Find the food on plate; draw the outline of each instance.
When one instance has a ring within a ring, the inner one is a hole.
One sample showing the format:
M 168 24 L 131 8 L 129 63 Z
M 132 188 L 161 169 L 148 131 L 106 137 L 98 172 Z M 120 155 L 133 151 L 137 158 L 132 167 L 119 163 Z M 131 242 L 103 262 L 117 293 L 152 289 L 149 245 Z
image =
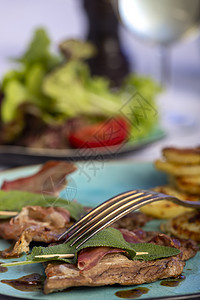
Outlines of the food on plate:
M 196 255 L 198 249 L 196 243 L 191 240 L 176 239 L 160 232 L 145 231 L 137 226 L 141 221 L 141 213 L 131 214 L 132 218 L 139 218 L 139 221 L 135 220 L 136 228 L 131 230 L 122 227 L 122 219 L 118 228 L 108 228 L 99 232 L 78 249 L 74 246 L 70 247 L 70 242 L 65 243 L 58 241 L 58 235 L 63 232 L 69 223 L 69 213 L 62 208 L 45 207 L 28 207 L 24 207 L 17 217 L 11 218 L 10 222 L 3 225 L 0 231 L 3 238 L 16 239 L 20 227 L 22 233 L 13 250 L 20 250 L 21 252 L 14 251 L 10 254 L 15 255 L 20 253 L 29 251 L 29 245 L 30 241 L 45 242 L 49 247 L 35 246 L 27 256 L 25 261 L 14 262 L 3 264 L 3 266 L 14 266 L 35 263 L 43 263 L 45 269 L 46 279 L 44 283 L 44 293 L 47 294 L 54 292 L 61 291 L 74 286 L 100 286 L 117 284 L 126 285 L 139 284 L 152 282 L 161 279 L 171 277 L 175 277 L 181 274 L 185 265 L 185 261 Z M 5 250 L 1 254 L 9 257 L 9 252 Z M 149 220 L 143 217 L 142 224 Z
M 199 189 L 200 183 L 200 147 L 188 148 L 178 148 L 173 147 L 169 148 L 164 148 L 162 152 L 163 156 L 163 159 L 157 160 L 155 161 L 155 165 L 157 169 L 165 172 L 171 175 L 172 182 L 180 191 L 187 192 L 193 194 L 200 194 L 200 187 Z
M 142 228 L 148 222 L 152 220 L 152 217 L 149 216 L 143 213 L 138 211 L 134 211 L 126 215 L 118 220 L 114 223 L 111 226 L 117 229 L 125 228 L 129 230 L 130 231 L 140 228 Z
M 58 241 L 58 238 L 74 221 L 67 208 L 49 206 L 50 207 L 32 206 L 25 206 L 17 216 L 8 220 L 7 219 L 0 222 L 0 237 L 7 240 L 12 240 L 16 241 L 14 247 L 4 250 L 1 254 L 2 257 L 19 257 L 23 253 L 29 253 L 29 246 L 32 241 L 42 242 L 46 243 L 50 243 Z M 73 204 L 70 206 L 73 207 Z
M 189 198 L 192 197 L 200 198 L 200 147 L 188 148 L 174 148 L 164 148 L 162 152 L 163 154 L 163 160 L 157 160 L 155 163 L 156 168 L 167 173 L 171 175 L 170 179 L 173 186 L 180 192 L 187 193 Z
M 90 249 L 81 250 L 78 256 L 78 260 L 77 264 L 69 264 L 58 262 L 49 262 L 45 268 L 46 278 L 44 285 L 44 293 L 48 294 L 56 291 L 60 291 L 70 287 L 79 286 L 100 286 L 117 284 L 126 285 L 132 285 L 152 282 L 164 278 L 175 277 L 181 274 L 186 260 L 192 257 L 196 252 L 196 245 L 192 242 L 176 241 L 162 234 L 154 233 L 142 232 L 143 238 L 141 238 L 141 231 L 139 237 L 133 232 L 126 230 L 122 233 L 125 240 L 127 239 L 133 242 L 133 248 L 137 248 L 139 244 L 142 250 L 142 245 L 144 242 L 143 250 L 148 244 L 151 248 L 152 245 L 163 245 L 176 248 L 177 249 L 181 249 L 181 254 L 174 256 L 156 259 L 137 259 L 138 255 L 132 261 L 125 251 L 110 251 L 110 249 L 102 249 L 102 247 Z
M 192 211 L 193 209 L 179 205 L 170 201 L 164 200 L 160 200 L 162 201 L 157 201 L 146 205 L 140 208 L 140 211 L 146 214 L 155 218 L 164 219 L 169 219 L 174 217 L 187 211 Z M 178 198 L 182 200 L 198 201 L 199 197 L 185 193 L 179 191 L 173 187 L 169 185 L 164 185 L 166 186 L 157 186 L 156 188 L 152 188 L 154 191 L 168 195 L 170 195 Z
M 158 160 L 156 160 L 155 165 L 157 169 L 165 172 L 172 175 L 177 176 L 192 176 L 199 175 L 200 173 L 200 164 L 196 165 L 186 164 L 177 164 L 166 161 Z
M 60 50 L 62 54 L 53 54 L 50 50 L 50 40 L 45 30 L 41 28 L 36 30 L 33 39 L 24 54 L 16 60 L 18 64 L 15 70 L 11 70 L 4 75 L 0 88 L 1 101 L 0 126 L 1 130 L 0 139 L 0 145 L 13 145 L 37 148 L 65 149 L 76 146 L 70 136 L 75 134 L 76 130 L 82 130 L 83 126 L 98 126 L 112 118 L 118 117 L 123 118 L 130 124 L 126 133 L 126 139 L 119 140 L 118 144 L 128 140 L 136 140 L 144 137 L 148 135 L 158 123 L 158 113 L 155 101 L 155 97 L 161 88 L 149 78 L 141 77 L 131 74 L 127 77 L 121 87 L 116 90 L 111 90 L 109 80 L 102 77 L 93 77 L 90 75 L 89 68 L 85 60 L 94 53 L 93 46 L 86 42 L 75 40 L 67 40 L 60 44 Z M 82 136 L 84 141 L 88 138 L 87 134 Z M 97 147 L 103 146 L 100 142 Z M 146 116 L 146 111 L 148 111 L 148 119 Z
M 194 195 L 200 195 L 200 173 L 199 175 L 193 176 L 181 176 L 174 178 L 174 183 L 177 187 L 178 189 L 188 193 L 190 193 Z M 199 197 L 200 199 L 200 196 Z
M 167 161 L 178 164 L 200 164 L 200 147 L 198 146 L 199 147 L 187 148 L 181 148 L 169 147 L 165 147 L 162 152 L 163 156 Z
M 120 117 L 116 117 L 106 120 L 108 121 L 101 122 L 97 124 L 83 126 L 82 128 L 78 128 L 75 130 L 71 131 L 68 138 L 71 145 L 76 148 L 93 148 L 102 147 L 113 146 L 124 143 L 124 142 L 128 141 L 129 135 L 129 131 L 130 125 L 125 118 Z
M 76 166 L 72 162 L 56 161 L 48 161 L 41 166 L 34 174 L 9 181 L 4 180 L 1 187 L 0 196 L 1 200 L 0 207 L 0 211 L 7 211 L 9 216 L 9 211 L 15 211 L 19 213 L 16 216 L 10 219 L 3 219 L 0 223 L 0 237 L 1 237 L 7 240 L 13 240 L 16 242 L 13 249 L 9 249 L 2 252 L 2 256 L 6 257 L 11 256 L 18 256 L 29 251 L 29 244 L 33 241 L 37 241 L 49 243 L 58 240 L 58 236 L 63 232 L 65 228 L 70 226 L 74 220 L 77 220 L 84 211 L 83 207 L 77 203 L 72 201 L 70 202 L 62 198 L 58 197 L 60 191 L 67 187 L 67 176 L 76 170 Z M 74 210 L 76 210 L 75 215 Z
M 191 212 L 187 212 L 169 220 L 167 223 L 162 224 L 162 230 L 171 234 L 177 237 L 183 238 L 186 239 L 191 239 L 197 241 L 199 244 L 200 240 L 200 212 L 196 210 Z
M 116 284 L 126 285 L 148 283 L 162 278 L 175 277 L 181 274 L 185 265 L 185 261 L 192 257 L 196 254 L 198 248 L 194 242 L 190 240 L 173 239 L 166 235 L 156 232 L 147 232 L 141 229 L 132 230 L 108 228 L 97 234 L 84 244 L 77 250 L 74 246 L 70 247 L 70 243 L 54 244 L 47 247 L 34 247 L 24 262 L 17 262 L 4 264 L 3 266 L 16 265 L 20 265 L 39 262 L 44 263 L 46 278 L 44 285 L 44 293 L 48 294 L 53 292 L 60 291 L 73 286 L 100 286 Z M 68 258 L 66 254 L 72 254 L 73 258 Z
M 75 221 L 88 210 L 78 203 L 50 195 L 46 195 L 19 190 L 0 190 L 0 210 L 15 210 L 19 213 L 13 217 L 0 219 L 0 235 L 3 239 L 16 241 L 14 247 L 1 251 L 1 258 L 17 257 L 24 253 L 23 259 L 3 263 L 1 267 L 16 267 L 22 265 L 37 263 L 43 264 L 46 276 L 43 287 L 43 293 L 48 294 L 79 286 L 102 286 L 119 284 L 124 285 L 134 285 L 153 282 L 160 279 L 176 277 L 183 272 L 186 261 L 195 256 L 198 250 L 197 244 L 199 235 L 199 215 L 190 211 L 186 222 L 191 224 L 186 226 L 183 219 L 169 220 L 176 223 L 168 223 L 163 228 L 163 232 L 167 231 L 171 234 L 166 234 L 159 231 L 147 231 L 140 228 L 153 219 L 140 212 L 131 213 L 117 221 L 113 226 L 102 230 L 97 233 L 79 247 L 71 245 L 71 241 L 65 242 L 66 237 L 59 238 L 62 233 Z M 176 227 L 180 227 L 181 234 L 188 227 L 187 235 L 180 235 Z M 174 227 L 177 232 L 173 233 Z M 2 283 L 7 283 L 3 279 Z
M 165 186 L 159 186 L 154 189 L 155 191 L 174 196 L 183 200 L 196 201 L 200 200 L 200 147 L 188 148 L 183 148 L 167 147 L 162 150 L 162 154 L 163 158 L 155 161 L 155 167 L 159 170 L 165 172 L 169 177 L 169 184 Z M 159 218 L 172 218 L 181 214 L 187 211 L 193 211 L 193 209 L 187 208 L 171 202 L 169 201 L 159 201 L 147 205 L 141 208 L 141 211 L 152 216 Z
M 58 195 L 59 191 L 63 189 L 67 185 L 67 181 L 66 176 L 76 171 L 76 167 L 73 163 L 69 162 L 59 161 L 48 161 L 34 174 L 30 176 L 26 176 L 25 178 L 19 178 L 15 180 L 8 181 L 4 180 L 1 187 L 1 190 L 22 190 L 35 193 L 41 193 L 45 194 Z

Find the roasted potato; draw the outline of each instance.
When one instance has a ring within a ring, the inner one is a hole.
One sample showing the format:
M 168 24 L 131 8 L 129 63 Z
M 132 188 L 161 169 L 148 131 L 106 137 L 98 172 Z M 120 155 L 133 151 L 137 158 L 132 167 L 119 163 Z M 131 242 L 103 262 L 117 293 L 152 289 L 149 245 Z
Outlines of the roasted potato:
M 180 164 L 200 164 L 200 147 L 192 148 L 184 148 L 184 149 L 172 147 L 167 147 L 162 150 L 163 157 L 169 162 Z
M 200 175 L 195 175 L 197 176 L 181 176 L 174 178 L 174 182 L 178 189 L 184 192 L 191 193 L 191 194 L 195 194 L 199 195 L 199 199 L 200 197 Z
M 155 162 L 155 166 L 158 170 L 177 176 L 188 176 L 192 175 L 193 176 L 200 175 L 200 164 L 198 165 L 181 164 L 175 163 L 170 162 L 161 160 L 156 160 Z
M 167 221 L 167 223 L 161 225 L 161 229 L 165 232 L 169 233 L 177 237 L 185 239 L 191 239 L 200 242 L 200 212 L 196 210 L 189 212 L 185 212 L 185 213 L 178 216 Z
M 183 213 L 187 211 L 191 211 L 194 209 L 184 207 L 182 206 L 166 200 L 160 200 L 162 201 L 157 201 L 146 205 L 140 208 L 140 211 L 155 218 L 166 219 L 172 218 Z M 195 201 L 199 200 L 198 197 L 184 193 L 182 193 L 173 188 L 169 186 L 160 186 L 153 189 L 154 191 L 177 197 L 178 198 L 184 200 L 188 200 Z

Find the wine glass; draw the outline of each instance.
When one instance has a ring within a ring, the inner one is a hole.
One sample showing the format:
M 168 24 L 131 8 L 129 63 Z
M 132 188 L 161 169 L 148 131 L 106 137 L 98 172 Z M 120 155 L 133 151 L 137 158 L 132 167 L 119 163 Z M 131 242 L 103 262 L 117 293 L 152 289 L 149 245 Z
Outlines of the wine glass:
M 137 37 L 156 45 L 160 45 L 161 63 L 161 82 L 166 84 L 169 80 L 169 52 L 168 50 L 171 45 L 180 39 L 191 33 L 198 28 L 200 21 L 200 0 L 112 0 L 115 9 L 122 23 Z

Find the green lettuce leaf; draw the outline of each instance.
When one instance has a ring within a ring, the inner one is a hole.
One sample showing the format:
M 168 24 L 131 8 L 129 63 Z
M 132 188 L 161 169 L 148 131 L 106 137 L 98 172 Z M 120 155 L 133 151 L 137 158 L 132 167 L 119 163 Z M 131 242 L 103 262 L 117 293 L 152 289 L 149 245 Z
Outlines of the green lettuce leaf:
M 6 191 L 0 190 L 0 210 L 5 211 L 16 211 L 20 212 L 23 207 L 28 205 L 35 206 L 41 206 L 46 207 L 53 206 L 62 207 L 66 209 L 70 212 L 71 217 L 75 220 L 78 220 L 85 212 L 83 206 L 77 202 L 73 201 L 69 201 L 65 199 L 59 197 L 55 197 L 46 195 L 33 193 L 22 191 Z
M 123 103 L 119 97 L 111 93 L 108 86 L 107 81 L 102 78 L 94 78 L 90 77 L 88 67 L 85 63 L 78 61 L 71 60 L 46 76 L 43 82 L 42 88 L 44 93 L 47 97 L 55 99 L 55 109 L 63 114 L 63 118 L 72 117 L 79 115 L 84 115 L 92 117 L 100 115 L 109 117 L 120 113 L 120 109 Z
M 131 74 L 125 79 L 120 92 L 121 97 L 125 98 L 125 104 L 122 110 L 123 114 L 127 117 L 132 125 L 131 128 L 130 140 L 135 140 L 139 138 L 143 137 L 149 133 L 156 125 L 159 121 L 159 114 L 156 99 L 157 94 L 161 92 L 161 87 L 155 81 L 148 77 L 138 76 Z
M 34 104 L 37 108 L 41 110 L 41 114 L 44 118 L 44 120 L 48 119 L 48 115 L 54 101 L 53 99 L 50 99 L 43 95 L 42 88 L 41 88 L 43 79 L 46 74 L 54 67 L 60 62 L 60 58 L 56 56 L 50 52 L 50 40 L 46 32 L 43 28 L 38 28 L 35 32 L 32 40 L 25 53 L 19 58 L 14 61 L 19 63 L 19 70 L 12 70 L 6 73 L 2 81 L 2 89 L 4 96 L 2 103 L 1 115 L 1 119 L 4 124 L 8 124 L 11 122 L 18 120 L 17 112 L 21 104 L 25 102 L 30 102 Z M 19 126 L 19 134 L 23 128 Z
M 50 50 L 50 39 L 45 29 L 40 28 L 35 31 L 33 38 L 24 54 L 16 60 L 20 64 L 17 70 L 10 71 L 4 76 L 2 84 L 2 91 L 4 95 L 1 113 L 1 118 L 3 125 L 8 125 L 9 138 L 2 139 L 2 142 L 9 143 L 15 142 L 15 138 L 21 135 L 26 127 L 26 114 L 21 115 L 20 126 L 16 127 L 14 134 L 9 134 L 12 129 L 12 123 L 19 123 L 19 111 L 21 106 L 28 102 L 35 106 L 43 123 L 48 125 L 61 124 L 74 117 L 83 116 L 91 122 L 116 116 L 121 115 L 128 119 L 130 126 L 130 140 L 136 140 L 146 136 L 158 123 L 158 115 L 157 106 L 155 100 L 156 95 L 160 92 L 160 88 L 152 79 L 133 75 L 128 76 L 121 87 L 117 90 L 111 90 L 109 80 L 103 77 L 92 77 L 89 70 L 87 63 L 82 59 L 91 55 L 94 51 L 93 47 L 86 42 L 82 42 L 74 40 L 63 41 L 60 45 L 60 50 L 68 58 L 60 65 L 61 58 L 54 55 Z
M 26 52 L 19 58 L 15 60 L 27 66 L 29 66 L 36 63 L 40 63 L 44 66 L 47 71 L 59 63 L 60 59 L 49 51 L 50 45 L 50 39 L 47 33 L 44 28 L 38 28 L 35 32 Z
M 4 123 L 11 122 L 15 117 L 17 113 L 17 109 L 19 105 L 27 99 L 30 99 L 30 95 L 29 92 L 25 86 L 19 81 L 15 79 L 11 79 L 13 80 L 8 81 L 5 87 L 4 92 L 5 96 L 1 106 L 1 118 Z

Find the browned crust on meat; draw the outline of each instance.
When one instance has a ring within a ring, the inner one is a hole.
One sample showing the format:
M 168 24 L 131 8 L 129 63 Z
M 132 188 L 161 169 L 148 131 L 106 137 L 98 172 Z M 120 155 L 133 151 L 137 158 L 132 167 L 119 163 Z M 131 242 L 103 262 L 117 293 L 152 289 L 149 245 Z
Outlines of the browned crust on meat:
M 54 292 L 63 290 L 70 287 L 79 286 L 100 286 L 117 284 L 124 285 L 133 285 L 147 283 L 161 279 L 171 277 L 175 277 L 181 274 L 182 271 L 185 264 L 178 256 L 157 260 L 145 262 L 146 261 L 134 261 L 130 260 L 125 256 L 121 254 L 108 254 L 93 268 L 87 271 L 81 271 L 73 265 L 57 263 L 49 263 L 45 270 L 47 278 L 44 285 L 44 293 L 47 294 Z
M 125 228 L 129 230 L 134 230 L 134 229 L 143 227 L 145 224 L 151 220 L 152 220 L 152 217 L 148 216 L 145 214 L 141 212 L 132 212 L 115 222 L 112 226 L 113 227 L 118 229 L 121 228 Z

